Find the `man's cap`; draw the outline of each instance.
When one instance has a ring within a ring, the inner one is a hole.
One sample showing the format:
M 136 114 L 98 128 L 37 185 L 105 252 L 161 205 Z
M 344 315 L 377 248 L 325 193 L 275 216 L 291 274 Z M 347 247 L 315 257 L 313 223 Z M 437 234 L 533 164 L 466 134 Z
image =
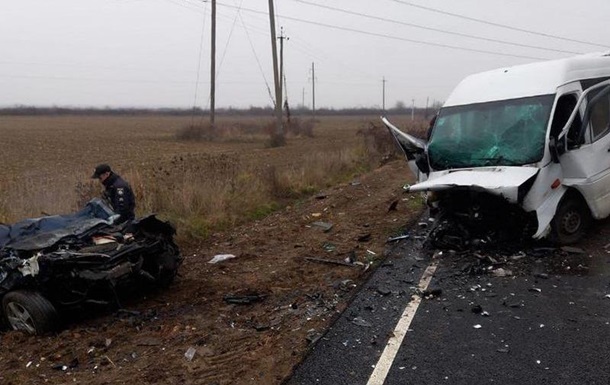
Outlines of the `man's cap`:
M 107 164 L 101 164 L 97 166 L 96 165 L 93 175 L 90 177 L 94 179 L 99 179 L 100 175 L 107 172 L 111 172 L 112 171 L 109 165 Z

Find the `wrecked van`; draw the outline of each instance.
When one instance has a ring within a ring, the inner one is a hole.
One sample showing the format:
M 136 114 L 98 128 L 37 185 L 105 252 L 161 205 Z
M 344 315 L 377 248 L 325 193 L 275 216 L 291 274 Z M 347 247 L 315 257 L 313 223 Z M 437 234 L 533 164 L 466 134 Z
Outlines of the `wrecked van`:
M 453 229 L 442 234 L 455 240 L 497 231 L 517 232 L 528 238 L 549 238 L 561 244 L 574 243 L 580 239 L 593 219 L 601 219 L 610 216 L 610 53 L 598 53 L 498 69 L 472 75 L 464 79 L 454 90 L 438 113 L 426 141 L 401 131 L 383 116 L 383 121 L 406 156 L 409 166 L 419 182 L 405 188 L 412 192 L 427 192 L 428 203 L 441 228 Z
M 182 261 L 182 257 L 173 239 L 176 230 L 170 223 L 159 220 L 153 214 L 119 224 L 114 222 L 119 216 L 102 200 L 96 198 L 87 203 L 85 207 L 76 213 L 28 219 L 12 224 L 0 224 L 0 284 L 1 314 L 4 321 L 10 328 L 32 334 L 42 334 L 60 328 L 63 313 L 70 309 L 79 309 L 87 306 L 120 305 L 117 300 L 124 294 L 148 287 L 166 287 L 172 282 Z

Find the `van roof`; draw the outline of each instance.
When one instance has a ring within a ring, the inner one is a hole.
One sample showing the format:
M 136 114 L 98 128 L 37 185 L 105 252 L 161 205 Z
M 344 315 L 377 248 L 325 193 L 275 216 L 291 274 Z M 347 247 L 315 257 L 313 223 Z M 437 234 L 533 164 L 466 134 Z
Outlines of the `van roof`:
M 471 75 L 462 80 L 449 97 L 444 106 L 453 106 L 541 95 L 554 94 L 558 87 L 573 81 L 606 77 L 610 77 L 610 53 L 594 53 L 556 60 L 540 62 L 498 69 Z

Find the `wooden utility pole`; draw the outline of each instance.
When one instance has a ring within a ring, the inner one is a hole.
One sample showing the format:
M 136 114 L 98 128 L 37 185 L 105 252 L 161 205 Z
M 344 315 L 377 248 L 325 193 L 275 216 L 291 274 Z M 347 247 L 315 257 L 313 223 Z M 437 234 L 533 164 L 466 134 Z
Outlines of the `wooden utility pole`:
M 313 62 L 312 63 L 312 69 L 311 67 L 312 75 L 312 105 L 313 119 L 315 120 L 316 111 L 315 102 L 315 83 L 316 79 L 315 74 L 315 66 Z
M 285 143 L 284 133 L 282 121 L 282 95 L 281 80 L 279 75 L 277 55 L 275 20 L 273 0 L 268 0 L 269 8 L 270 26 L 271 34 L 272 52 L 273 60 L 274 80 L 276 101 L 275 99 L 276 130 L 272 141 L 272 145 L 279 146 Z
M 211 71 L 210 94 L 210 124 L 213 130 L 215 126 L 215 74 L 216 62 L 215 58 L 216 48 L 216 0 L 212 0 L 211 23 Z

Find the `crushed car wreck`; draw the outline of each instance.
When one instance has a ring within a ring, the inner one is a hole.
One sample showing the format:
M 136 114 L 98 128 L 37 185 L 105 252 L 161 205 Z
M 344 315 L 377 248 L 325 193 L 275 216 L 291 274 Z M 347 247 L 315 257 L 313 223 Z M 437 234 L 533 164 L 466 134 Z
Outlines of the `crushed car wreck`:
M 560 244 L 574 243 L 582 237 L 592 219 L 604 219 L 610 214 L 610 55 L 600 53 L 494 70 L 469 76 L 459 84 L 439 111 L 428 140 L 423 140 L 404 133 L 383 117 L 383 121 L 406 156 L 409 166 L 419 181 L 407 190 L 413 192 L 427 192 L 432 214 L 437 216 L 437 225 L 431 232 L 440 243 L 473 237 L 484 237 L 486 233 L 500 231 L 533 239 L 548 238 Z
M 124 288 L 145 287 L 164 287 L 172 282 L 183 259 L 173 239 L 175 228 L 151 215 L 118 225 L 112 224 L 117 215 L 101 199 L 93 199 L 79 212 L 67 215 L 57 215 L 25 220 L 11 225 L 0 224 L 0 293 L 3 316 L 9 327 L 32 334 L 41 334 L 59 328 L 62 309 L 91 304 L 118 304 L 118 292 Z

